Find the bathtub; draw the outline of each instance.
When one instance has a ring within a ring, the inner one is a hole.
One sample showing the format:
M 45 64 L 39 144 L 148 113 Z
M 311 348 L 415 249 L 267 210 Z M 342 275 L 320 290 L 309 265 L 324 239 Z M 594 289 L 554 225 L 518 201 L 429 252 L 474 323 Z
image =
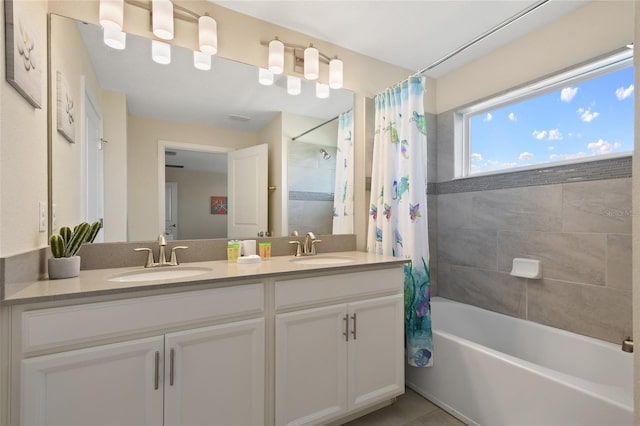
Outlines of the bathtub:
M 431 303 L 434 341 L 434 366 L 430 368 L 406 367 L 406 385 L 468 424 L 494 426 L 554 425 L 601 426 L 633 425 L 633 381 L 632 354 L 621 352 L 621 346 L 441 298 L 433 298 Z

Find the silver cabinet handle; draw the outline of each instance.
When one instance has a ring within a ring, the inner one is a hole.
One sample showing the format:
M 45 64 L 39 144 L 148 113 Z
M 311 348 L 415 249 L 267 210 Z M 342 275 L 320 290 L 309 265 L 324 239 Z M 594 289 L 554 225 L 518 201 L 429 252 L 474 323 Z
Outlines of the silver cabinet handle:
M 174 382 L 174 364 L 175 352 L 173 348 L 170 351 L 170 364 L 169 381 L 170 386 L 173 386 Z
M 353 339 L 356 340 L 357 338 L 356 332 L 357 326 L 357 320 L 356 313 L 354 313 L 351 318 L 352 318 L 353 322 L 353 327 L 352 331 Z
M 159 389 L 159 373 L 160 355 L 159 351 L 155 351 L 155 372 L 154 385 L 154 389 L 157 390 Z
M 349 327 L 348 314 L 344 316 L 343 321 L 345 321 L 345 331 L 343 334 L 345 337 L 345 339 L 348 343 L 349 339 Z

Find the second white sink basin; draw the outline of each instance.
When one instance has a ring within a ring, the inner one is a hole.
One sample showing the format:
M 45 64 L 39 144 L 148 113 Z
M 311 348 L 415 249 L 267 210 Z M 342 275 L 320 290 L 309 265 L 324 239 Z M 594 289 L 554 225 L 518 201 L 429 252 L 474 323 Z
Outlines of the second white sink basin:
M 305 265 L 331 265 L 344 264 L 353 262 L 353 260 L 347 257 L 333 256 L 327 256 L 317 255 L 319 256 L 300 257 L 292 259 L 291 261 L 298 264 Z
M 175 266 L 173 267 L 166 267 L 152 268 L 121 273 L 112 276 L 108 278 L 108 281 L 121 282 L 136 282 L 162 280 L 190 277 L 205 274 L 212 271 L 212 268 L 191 266 Z

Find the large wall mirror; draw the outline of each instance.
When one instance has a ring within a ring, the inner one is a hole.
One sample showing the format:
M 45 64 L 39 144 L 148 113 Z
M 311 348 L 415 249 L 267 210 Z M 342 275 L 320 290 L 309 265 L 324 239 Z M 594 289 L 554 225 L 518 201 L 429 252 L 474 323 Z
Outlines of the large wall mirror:
M 127 34 L 125 49 L 120 50 L 105 46 L 101 27 L 51 14 L 50 39 L 50 62 L 51 162 L 50 171 L 52 228 L 104 218 L 104 227 L 99 241 L 110 242 L 154 240 L 161 231 L 179 239 L 227 238 L 227 217 L 224 213 L 225 197 L 232 197 L 227 192 L 227 157 L 229 153 L 263 144 L 268 145 L 269 184 L 277 187 L 269 192 L 269 230 L 280 236 L 311 231 L 320 234 L 332 233 L 333 198 L 336 171 L 338 116 L 352 109 L 355 95 L 347 90 L 332 90 L 328 99 L 317 99 L 313 83 L 302 80 L 302 95 L 287 95 L 286 75 L 277 76 L 272 86 L 258 84 L 258 68 L 215 56 L 208 71 L 195 69 L 193 51 L 171 45 L 171 62 L 165 66 L 154 62 L 151 56 L 151 40 Z M 293 138 L 320 125 L 316 129 L 299 138 Z

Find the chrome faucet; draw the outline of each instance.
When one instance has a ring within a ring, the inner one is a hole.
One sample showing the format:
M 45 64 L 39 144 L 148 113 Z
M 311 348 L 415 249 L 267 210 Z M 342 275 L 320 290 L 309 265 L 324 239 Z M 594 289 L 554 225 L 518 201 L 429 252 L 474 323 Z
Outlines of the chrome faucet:
M 294 255 L 295 257 L 317 255 L 316 244 L 322 242 L 322 240 L 316 238 L 313 232 L 309 231 L 305 237 L 304 242 L 298 241 L 297 240 L 289 241 L 289 244 L 296 244 L 296 251 Z
M 167 245 L 165 236 L 161 234 L 158 237 L 159 253 L 158 258 L 158 262 L 155 261 L 153 254 L 153 250 L 149 248 L 137 248 L 133 250 L 138 251 L 148 251 L 147 259 L 144 266 L 146 268 L 166 266 L 175 266 L 179 265 L 177 258 L 176 250 L 189 248 L 186 246 L 176 246 L 171 249 L 170 261 L 167 261 L 166 256 L 166 245 Z
M 631 353 L 634 352 L 634 343 L 631 337 L 627 337 L 622 343 L 622 351 Z

